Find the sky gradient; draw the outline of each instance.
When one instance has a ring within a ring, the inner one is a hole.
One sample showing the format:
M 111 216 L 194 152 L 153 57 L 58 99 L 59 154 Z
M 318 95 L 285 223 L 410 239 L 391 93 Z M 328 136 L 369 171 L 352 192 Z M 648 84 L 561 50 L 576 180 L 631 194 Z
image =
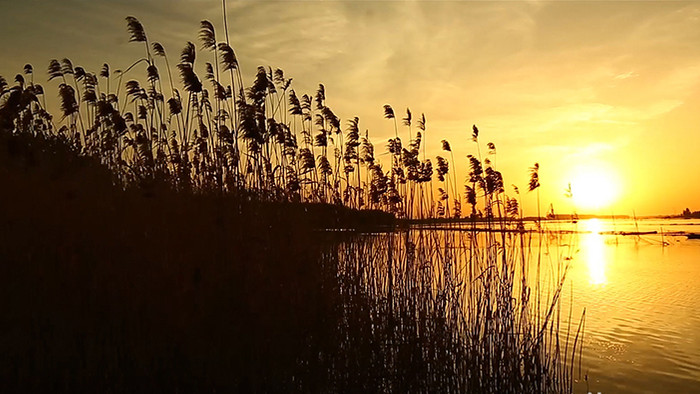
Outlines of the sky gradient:
M 394 135 L 393 123 L 383 118 L 383 104 L 391 104 L 399 117 L 409 106 L 415 117 L 424 112 L 427 119 L 426 139 L 429 157 L 439 156 L 441 139 L 447 139 L 453 148 L 459 183 L 466 177 L 467 155 L 478 153 L 471 137 L 471 124 L 479 126 L 483 155 L 487 141 L 497 146 L 496 167 L 504 173 L 505 183 L 526 190 L 529 166 L 540 162 L 542 210 L 553 204 L 557 212 L 652 215 L 700 209 L 700 2 L 524 2 L 398 1 L 309 2 L 228 1 L 230 37 L 248 85 L 258 64 L 283 69 L 298 93 L 314 93 L 319 82 L 325 84 L 328 104 L 342 120 L 359 116 L 361 130 L 369 129 L 377 152 L 385 152 L 385 141 Z M 34 65 L 36 82 L 43 83 L 49 100 L 57 101 L 55 83 L 46 83 L 46 68 L 50 59 L 65 57 L 95 73 L 106 61 L 113 69 L 124 68 L 143 55 L 143 46 L 128 42 L 125 17 L 131 15 L 141 20 L 151 41 L 160 41 L 174 58 L 188 40 L 197 43 L 200 19 L 211 20 L 223 38 L 221 4 L 217 1 L 24 0 L 20 2 L 0 0 L 0 75 L 11 81 L 27 62 Z M 576 194 L 609 182 L 617 185 L 609 204 L 591 204 L 563 197 L 570 181 Z M 536 214 L 534 196 L 523 193 L 526 214 Z

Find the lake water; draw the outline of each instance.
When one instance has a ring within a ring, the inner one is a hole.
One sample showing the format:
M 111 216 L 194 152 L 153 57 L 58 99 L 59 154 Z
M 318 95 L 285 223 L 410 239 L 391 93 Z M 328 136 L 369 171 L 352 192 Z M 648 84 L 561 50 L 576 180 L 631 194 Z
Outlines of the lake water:
M 442 262 L 455 260 L 455 281 L 479 291 L 486 265 L 483 257 L 471 259 L 476 255 L 470 245 L 492 245 L 501 252 L 500 245 L 506 245 L 509 264 L 522 267 L 532 293 L 529 297 L 531 305 L 536 293 L 542 295 L 539 310 L 529 309 L 532 317 L 539 315 L 538 325 L 546 317 L 551 297 L 565 271 L 566 277 L 554 320 L 559 322 L 558 329 L 562 353 L 570 353 L 580 322 L 585 315 L 583 350 L 577 354 L 573 365 L 574 393 L 700 393 L 700 240 L 689 239 L 681 233 L 700 233 L 700 220 L 617 220 L 587 219 L 574 223 L 563 221 L 548 221 L 543 224 L 543 232 L 499 233 L 470 230 L 472 223 L 456 224 L 383 234 L 372 234 L 379 241 L 365 251 L 382 251 L 368 259 L 385 266 L 393 244 L 394 255 L 404 253 L 409 240 L 419 247 L 412 252 L 421 253 L 422 259 L 439 267 Z M 520 268 L 516 268 L 512 299 L 517 299 Z M 621 232 L 657 232 L 643 235 L 614 235 Z M 500 258 L 490 262 L 489 269 L 501 264 Z M 482 228 L 487 224 L 476 222 L 475 227 Z M 535 228 L 534 223 L 528 223 L 525 228 Z M 358 255 L 357 251 L 351 251 L 350 256 Z M 483 242 L 489 236 L 492 242 Z
M 572 248 L 566 249 L 571 255 L 566 290 L 562 298 L 562 308 L 568 310 L 569 304 L 573 299 L 572 320 L 577 323 L 585 306 L 586 310 L 584 346 L 582 356 L 582 377 L 575 385 L 575 393 L 700 393 L 700 240 L 688 239 L 684 236 L 667 235 L 671 232 L 700 232 L 700 220 L 650 220 L 630 221 L 591 219 L 575 223 L 547 224 L 550 229 L 554 226 L 583 232 L 572 238 Z M 657 231 L 658 235 L 620 236 L 600 234 L 611 231 Z

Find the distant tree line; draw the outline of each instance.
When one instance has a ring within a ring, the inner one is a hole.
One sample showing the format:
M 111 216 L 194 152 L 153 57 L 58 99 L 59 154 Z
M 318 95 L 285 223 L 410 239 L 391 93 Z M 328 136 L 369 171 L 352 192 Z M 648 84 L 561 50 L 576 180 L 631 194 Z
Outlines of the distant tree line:
M 693 211 L 691 212 L 689 208 L 687 208 L 682 212 L 681 216 L 686 219 L 697 218 L 695 219 L 700 219 L 700 211 Z

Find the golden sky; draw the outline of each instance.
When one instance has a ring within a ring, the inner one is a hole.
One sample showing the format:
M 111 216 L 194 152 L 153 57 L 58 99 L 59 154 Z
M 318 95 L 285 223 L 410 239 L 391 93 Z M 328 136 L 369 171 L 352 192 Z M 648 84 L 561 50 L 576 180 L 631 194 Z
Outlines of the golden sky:
M 472 123 L 480 127 L 482 148 L 489 141 L 497 146 L 496 166 L 503 172 L 506 184 L 526 189 L 529 167 L 539 161 L 543 211 L 551 202 L 559 213 L 570 211 L 643 215 L 700 209 L 700 2 L 597 2 L 339 1 L 228 1 L 231 40 L 249 82 L 258 64 L 282 68 L 298 93 L 314 93 L 319 82 L 325 84 L 329 105 L 343 120 L 359 115 L 361 129 L 368 129 L 378 152 L 384 152 L 384 141 L 393 135 L 393 123 L 383 119 L 383 104 L 390 104 L 399 115 L 409 106 L 414 114 L 426 113 L 428 156 L 439 155 L 441 138 L 451 141 L 460 183 L 466 175 L 466 155 L 477 151 L 470 138 Z M 210 19 L 223 35 L 219 1 L 23 0 L 0 0 L 0 75 L 11 81 L 26 62 L 34 64 L 37 81 L 44 84 L 50 99 L 55 97 L 55 86 L 46 82 L 45 71 L 49 59 L 65 57 L 95 73 L 105 61 L 114 69 L 124 68 L 142 55 L 143 47 L 129 42 L 124 18 L 131 14 L 143 22 L 150 40 L 159 41 L 175 56 L 188 40 L 196 42 L 200 19 Z M 612 194 L 610 204 L 591 202 L 591 188 L 608 189 L 607 183 L 616 184 L 617 191 L 601 190 L 599 194 Z M 527 214 L 536 214 L 534 194 L 523 193 Z M 563 196 L 569 181 L 574 189 L 574 202 Z

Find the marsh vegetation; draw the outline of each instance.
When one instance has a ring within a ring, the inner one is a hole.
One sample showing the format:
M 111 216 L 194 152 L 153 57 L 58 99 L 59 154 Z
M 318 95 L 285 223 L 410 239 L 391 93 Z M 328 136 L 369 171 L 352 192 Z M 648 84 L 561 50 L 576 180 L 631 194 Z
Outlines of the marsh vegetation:
M 61 114 L 49 114 L 43 85 L 34 82 L 34 67 L 27 65 L 11 87 L 3 78 L 0 114 L 0 182 L 8 187 L 0 196 L 4 232 L 1 245 L 3 332 L 2 382 L 7 392 L 66 391 L 150 392 L 154 391 L 473 392 L 571 392 L 581 324 L 561 335 L 559 298 L 568 269 L 564 260 L 556 261 L 558 277 L 551 287 L 540 286 L 541 238 L 523 231 L 517 187 L 509 197 L 495 163 L 496 146 L 488 142 L 483 158 L 476 125 L 470 132 L 477 152 L 466 159 L 470 173 L 460 194 L 450 143 L 442 140 L 443 157 L 427 158 L 423 134 L 429 131 L 425 115 L 414 117 L 409 109 L 401 119 L 388 104 L 383 113 L 395 130 L 386 147 L 391 156 L 386 171 L 375 155 L 375 145 L 356 117 L 343 123 L 326 104 L 326 88 L 321 84 L 315 94 L 297 94 L 283 70 L 259 67 L 252 83 L 245 87 L 225 21 L 222 38 L 208 20 L 200 23 L 199 50 L 189 41 L 174 60 L 159 43 L 150 40 L 137 18 L 126 18 L 130 40 L 143 47 L 144 56 L 123 70 L 113 70 L 107 63 L 96 73 L 75 65 L 68 59 L 49 61 L 48 83 L 57 85 Z M 434 228 L 345 235 L 321 230 L 334 227 L 359 228 L 368 222 L 389 223 L 395 218 L 471 218 L 468 232 Z M 531 168 L 530 191 L 539 190 L 538 164 Z

